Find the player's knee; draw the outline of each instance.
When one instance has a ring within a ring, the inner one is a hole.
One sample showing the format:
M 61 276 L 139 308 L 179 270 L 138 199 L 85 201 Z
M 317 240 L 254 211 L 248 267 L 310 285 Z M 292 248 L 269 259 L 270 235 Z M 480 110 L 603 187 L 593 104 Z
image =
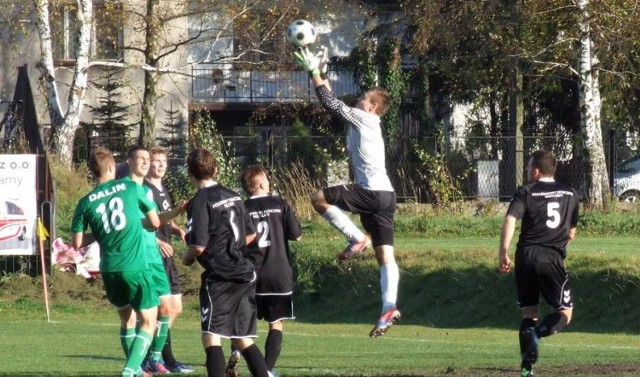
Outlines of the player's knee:
M 570 309 L 568 310 L 562 310 L 561 309 L 560 314 L 565 317 L 566 324 L 564 325 L 568 325 L 571 321 L 572 317 L 572 310 Z
M 310 196 L 311 203 L 315 210 L 319 212 L 320 212 L 324 211 L 326 204 L 327 204 L 322 191 L 320 190 L 321 191 L 317 191 Z

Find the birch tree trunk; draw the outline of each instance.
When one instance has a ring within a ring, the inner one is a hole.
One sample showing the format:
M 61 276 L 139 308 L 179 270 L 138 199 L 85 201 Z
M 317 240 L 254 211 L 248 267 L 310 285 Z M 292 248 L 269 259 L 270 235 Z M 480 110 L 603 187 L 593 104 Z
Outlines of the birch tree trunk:
M 597 62 L 592 51 L 593 42 L 590 37 L 590 31 L 589 16 L 587 8 L 589 0 L 578 0 L 578 6 L 580 13 L 580 58 L 579 62 L 581 124 L 584 135 L 587 160 L 586 166 L 588 181 L 587 191 L 589 204 L 594 208 L 602 208 L 610 201 L 610 194 L 608 186 L 608 174 L 604 151 L 600 119 L 601 100 L 599 89 L 598 76 L 593 64 Z
M 35 0 L 38 18 L 37 24 L 41 42 L 41 60 L 38 65 L 42 76 L 46 91 L 46 98 L 52 125 L 53 138 L 54 142 L 51 147 L 59 154 L 61 162 L 70 167 L 72 163 L 73 145 L 76 131 L 80 123 L 80 117 L 84 102 L 87 85 L 92 17 L 92 0 L 77 0 L 77 19 L 79 27 L 79 39 L 77 48 L 73 79 L 70 87 L 66 112 L 63 116 L 55 80 L 55 73 L 53 63 L 53 52 L 51 42 L 51 28 L 50 30 L 48 0 Z

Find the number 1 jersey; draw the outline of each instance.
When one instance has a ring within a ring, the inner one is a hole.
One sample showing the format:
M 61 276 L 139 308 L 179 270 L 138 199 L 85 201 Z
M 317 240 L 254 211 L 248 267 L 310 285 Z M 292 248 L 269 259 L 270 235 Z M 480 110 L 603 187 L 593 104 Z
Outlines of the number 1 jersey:
M 215 279 L 227 281 L 248 282 L 255 278 L 255 268 L 248 258 L 246 243 L 246 234 L 255 234 L 255 227 L 249 219 L 246 209 L 240 195 L 217 184 L 216 185 L 200 188 L 189 204 L 187 211 L 187 236 L 188 244 L 193 247 L 201 247 L 206 250 L 197 257 L 198 261 L 205 270 L 203 274 L 203 280 L 210 275 Z
M 568 240 L 569 230 L 576 227 L 578 221 L 579 205 L 578 195 L 574 189 L 566 185 L 553 181 L 537 181 L 518 188 L 512 198 L 507 214 L 522 220 L 520 236 L 517 246 L 518 249 L 532 245 L 539 245 L 555 249 L 564 257 L 566 253 L 566 247 Z

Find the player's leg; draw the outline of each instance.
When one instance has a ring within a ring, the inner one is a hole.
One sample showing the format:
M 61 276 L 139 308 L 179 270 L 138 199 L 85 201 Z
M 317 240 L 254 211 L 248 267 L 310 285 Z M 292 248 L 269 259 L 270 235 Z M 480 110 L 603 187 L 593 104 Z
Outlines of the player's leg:
M 123 376 L 131 376 L 138 375 L 142 372 L 140 367 L 147 353 L 155 332 L 158 312 L 157 307 L 159 300 L 151 279 L 147 270 L 139 270 L 141 271 L 123 272 L 124 278 L 129 284 L 130 304 L 136 312 L 139 327 L 135 337 L 130 348 L 123 372 Z M 126 318 L 124 312 L 120 318 Z
M 540 289 L 536 265 L 537 252 L 535 248 L 526 248 L 528 249 L 517 250 L 515 258 L 515 276 L 518 306 L 522 309 L 522 317 L 518 334 L 521 356 L 521 372 L 522 376 L 528 376 L 533 375 L 533 364 L 537 363 L 538 355 L 538 338 L 535 331 L 535 327 L 539 317 L 539 305 Z
M 166 274 L 170 287 L 171 294 L 169 297 L 170 304 L 169 323 L 169 328 L 167 332 L 166 342 L 162 350 L 162 359 L 167 369 L 174 373 L 190 373 L 194 371 L 193 368 L 181 362 L 177 361 L 173 353 L 172 348 L 171 329 L 176 318 L 181 314 L 183 309 L 182 300 L 182 292 L 180 284 L 178 272 L 175 266 L 173 257 L 163 258 L 163 262 Z
M 157 327 L 149 351 L 148 359 L 145 368 L 145 370 L 158 374 L 166 374 L 171 372 L 165 366 L 162 360 L 162 351 L 165 345 L 170 324 L 171 302 L 171 288 L 163 264 L 157 263 L 153 263 L 149 265 L 149 272 L 155 286 L 157 294 L 160 299 L 160 304 L 158 308 L 158 312 Z
M 346 249 L 338 255 L 338 259 L 346 259 L 357 253 L 360 253 L 370 245 L 370 241 L 364 232 L 361 231 L 344 211 L 345 210 L 355 213 L 359 213 L 361 201 L 359 197 L 361 188 L 355 185 L 342 185 L 340 186 L 334 186 L 318 191 L 311 196 L 311 201 L 314 208 L 322 217 L 345 236 L 349 243 Z
M 538 269 L 540 278 L 541 293 L 547 303 L 553 307 L 555 311 L 544 317 L 536 328 L 536 335 L 541 338 L 545 337 L 558 333 L 570 322 L 572 317 L 573 301 L 571 293 L 572 289 L 564 265 L 564 261 L 561 255 L 554 250 L 547 249 L 540 252 L 540 261 Z
M 136 335 L 136 331 L 137 317 L 134 311 L 129 306 L 128 314 L 126 311 L 122 311 L 118 310 L 118 314 L 120 317 L 120 336 L 121 346 L 123 349 L 126 358 L 132 343 Z
M 207 332 L 202 332 L 202 342 L 206 357 L 205 362 L 208 377 L 224 377 L 225 365 L 225 359 L 220 336 Z
M 375 338 L 384 334 L 393 324 L 401 320 L 401 315 L 397 307 L 397 298 L 399 282 L 399 268 L 396 262 L 394 252 L 394 227 L 395 223 L 394 219 L 396 206 L 395 199 L 395 194 L 392 192 L 377 192 L 379 205 L 378 212 L 371 214 L 365 214 L 361 215 L 361 220 L 366 231 L 371 234 L 373 246 L 375 251 L 380 273 L 380 288 L 382 305 L 381 310 L 381 314 L 377 322 L 371 331 L 370 336 Z
M 245 360 L 250 371 L 253 377 L 269 377 L 269 375 L 265 360 L 261 352 L 250 337 L 244 337 L 242 338 L 236 338 L 232 339 L 233 344 L 235 349 L 239 351 Z
M 281 320 L 269 323 L 269 331 L 265 343 L 265 360 L 267 369 L 273 373 L 276 363 L 281 351 L 283 335 L 283 329 L 284 321 Z

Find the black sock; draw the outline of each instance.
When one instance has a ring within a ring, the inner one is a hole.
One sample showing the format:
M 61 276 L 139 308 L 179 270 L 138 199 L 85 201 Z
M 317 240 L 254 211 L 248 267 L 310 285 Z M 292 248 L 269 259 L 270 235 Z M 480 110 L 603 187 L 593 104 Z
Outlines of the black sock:
M 167 333 L 166 343 L 165 344 L 162 351 L 162 356 L 163 360 L 166 365 L 170 365 L 175 364 L 176 360 L 172 352 L 171 337 L 171 333 L 170 329 Z
M 252 345 L 246 348 L 241 352 L 253 377 L 268 377 L 267 369 L 264 357 L 256 345 L 252 343 Z
M 225 377 L 226 364 L 223 351 L 221 346 L 210 346 L 205 349 L 207 373 L 208 377 Z
M 545 337 L 553 335 L 552 330 L 561 320 L 563 316 L 559 313 L 555 312 L 548 315 L 543 319 L 541 324 L 536 327 L 536 333 L 538 337 Z
M 529 318 L 523 318 L 521 322 L 519 333 L 519 334 L 520 351 L 522 355 L 525 351 L 525 341 L 523 337 L 523 331 L 528 328 L 533 327 L 535 326 L 535 322 L 533 319 Z
M 265 344 L 265 360 L 268 370 L 272 370 L 275 366 L 277 358 L 278 358 L 281 350 L 282 338 L 282 331 L 273 329 L 269 331 Z

